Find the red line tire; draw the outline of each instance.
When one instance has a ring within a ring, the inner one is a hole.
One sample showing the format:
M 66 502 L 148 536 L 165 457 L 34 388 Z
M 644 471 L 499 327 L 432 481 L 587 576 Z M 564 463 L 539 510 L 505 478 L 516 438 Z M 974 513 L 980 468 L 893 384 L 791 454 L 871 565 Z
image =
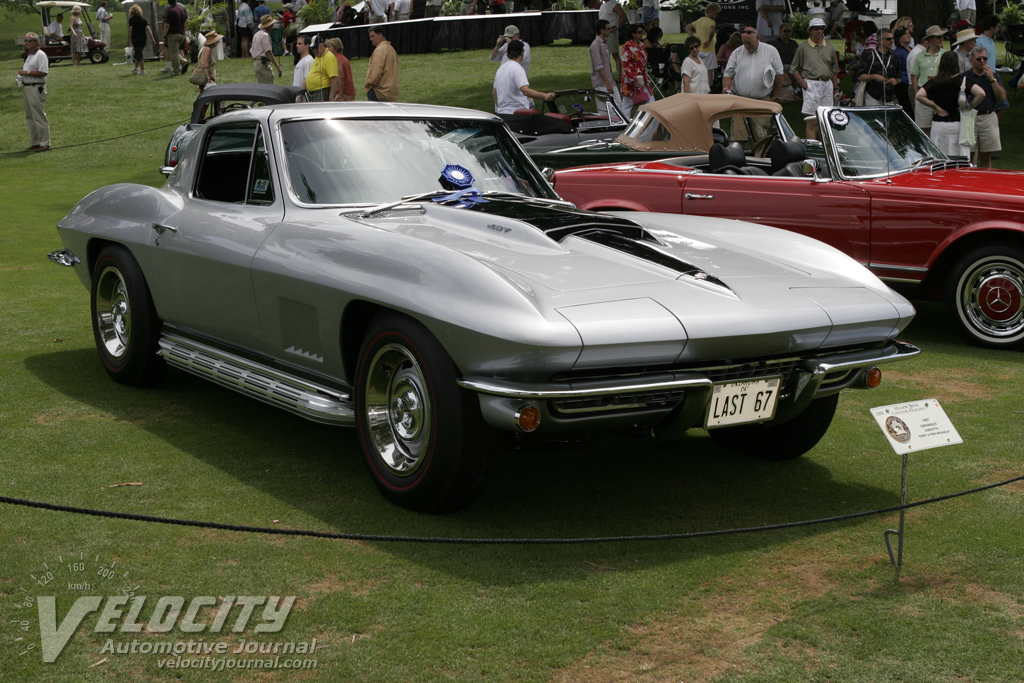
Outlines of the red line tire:
M 114 381 L 131 386 L 150 386 L 161 382 L 166 373 L 166 362 L 157 354 L 161 323 L 157 316 L 145 278 L 137 262 L 125 246 L 109 245 L 100 252 L 93 269 L 91 284 L 91 307 L 94 338 L 100 358 L 108 374 Z
M 483 485 L 489 460 L 484 441 L 487 430 L 482 421 L 477 397 L 459 387 L 457 368 L 437 339 L 420 323 L 404 315 L 388 312 L 379 315 L 367 331 L 359 356 L 356 386 L 357 427 L 365 459 L 377 486 L 385 497 L 403 507 L 427 513 L 449 512 L 465 507 L 478 495 Z

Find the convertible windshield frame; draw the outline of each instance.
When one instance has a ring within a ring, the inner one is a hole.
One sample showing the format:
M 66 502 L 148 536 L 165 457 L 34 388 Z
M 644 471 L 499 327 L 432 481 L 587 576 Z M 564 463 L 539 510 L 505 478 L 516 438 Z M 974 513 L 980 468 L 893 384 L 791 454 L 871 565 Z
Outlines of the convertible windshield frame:
M 819 107 L 817 114 L 820 130 L 824 131 L 826 158 L 834 178 L 846 180 L 872 180 L 913 171 L 926 166 L 919 164 L 920 160 L 931 157 L 937 162 L 949 160 L 907 115 L 900 107 L 878 107 L 857 108 Z
M 311 208 L 362 206 L 374 206 L 408 196 L 443 190 L 459 191 L 462 187 L 446 185 L 441 179 L 446 166 L 455 165 L 469 170 L 473 178 L 472 188 L 481 192 L 496 191 L 511 192 L 544 199 L 558 199 L 557 194 L 501 121 L 478 118 L 439 117 L 414 115 L 403 117 L 307 117 L 299 116 L 283 119 L 275 126 L 279 143 L 282 175 L 292 201 L 299 206 Z

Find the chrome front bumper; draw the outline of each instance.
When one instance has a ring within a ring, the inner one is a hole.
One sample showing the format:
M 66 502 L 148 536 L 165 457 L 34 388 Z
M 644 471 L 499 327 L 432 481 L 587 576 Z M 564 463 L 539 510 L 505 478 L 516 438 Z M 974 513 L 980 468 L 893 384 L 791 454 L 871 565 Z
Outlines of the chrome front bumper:
M 685 402 L 687 415 L 702 413 L 716 383 L 783 375 L 787 380 L 782 415 L 799 412 L 813 400 L 853 388 L 866 388 L 863 375 L 872 367 L 911 358 L 919 354 L 921 349 L 913 345 L 895 340 L 883 348 L 785 359 L 763 363 L 752 363 L 681 370 L 632 376 L 539 383 L 521 383 L 496 379 L 462 378 L 459 386 L 479 394 L 484 419 L 492 426 L 506 430 L 515 424 L 514 416 L 526 404 L 534 405 L 543 413 L 546 430 L 563 431 L 579 429 L 584 422 L 593 421 L 595 429 L 655 423 L 680 412 L 679 407 Z M 759 366 L 758 374 L 734 374 L 732 370 L 751 365 Z

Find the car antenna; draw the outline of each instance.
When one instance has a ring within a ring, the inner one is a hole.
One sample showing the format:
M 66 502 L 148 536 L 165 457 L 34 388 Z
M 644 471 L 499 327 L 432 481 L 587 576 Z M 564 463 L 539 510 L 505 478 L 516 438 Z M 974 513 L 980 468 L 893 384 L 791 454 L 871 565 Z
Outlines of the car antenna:
M 889 134 L 888 123 L 888 111 L 889 107 L 887 104 L 883 110 L 886 151 L 886 172 L 887 184 L 892 184 L 891 169 L 891 161 L 890 163 L 891 154 Z M 883 85 L 883 102 L 885 97 L 884 83 Z M 894 97 L 895 95 L 895 87 L 894 89 Z

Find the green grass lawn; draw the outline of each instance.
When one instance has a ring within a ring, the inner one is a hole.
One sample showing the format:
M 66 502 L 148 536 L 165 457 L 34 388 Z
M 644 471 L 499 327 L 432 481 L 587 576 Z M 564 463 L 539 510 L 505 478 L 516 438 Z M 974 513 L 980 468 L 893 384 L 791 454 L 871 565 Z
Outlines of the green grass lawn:
M 1019 681 L 1024 670 L 1024 541 L 1020 483 L 908 512 L 904 570 L 890 567 L 881 536 L 896 514 L 810 528 L 686 541 L 556 546 L 466 546 L 322 540 L 247 534 L 122 521 L 0 505 L 0 681 L 210 680 L 447 681 L 635 681 Z M 961 343 L 938 305 L 923 305 L 904 338 L 924 348 L 923 356 L 886 371 L 882 388 L 845 394 L 831 431 L 811 453 L 795 462 L 765 463 L 730 455 L 698 431 L 672 443 L 625 435 L 501 452 L 483 498 L 461 514 L 435 517 L 406 512 L 383 501 L 364 469 L 355 432 L 317 426 L 176 371 L 154 390 L 127 389 L 108 380 L 93 348 L 87 292 L 68 270 L 49 264 L 44 255 L 60 246 L 54 226 L 85 193 L 113 182 L 162 183 L 157 172 L 172 125 L 186 117 L 196 90 L 183 77 L 130 76 L 130 66 L 53 66 L 47 105 L 55 150 L 29 155 L 21 102 L 12 77 L 21 64 L 8 33 L 0 53 L 4 97 L 0 101 L 0 495 L 127 512 L 251 525 L 388 535 L 532 538 L 660 534 L 785 522 L 888 506 L 898 502 L 900 466 L 868 412 L 874 406 L 932 397 L 940 399 L 965 443 L 911 456 L 908 497 L 922 499 L 1022 474 L 1022 355 L 974 349 Z M 297 595 L 297 602 L 281 633 L 96 633 L 97 614 L 88 615 L 56 662 L 44 665 L 38 652 L 38 617 L 25 596 L 57 595 L 57 626 L 78 596 L 121 592 L 158 597 Z M 318 643 L 316 671 L 160 669 L 156 655 L 104 653 L 104 644 L 199 640 L 237 645 L 237 638 Z M 489 108 L 493 65 L 481 51 L 401 56 L 402 100 Z M 585 47 L 534 47 L 532 85 L 542 90 L 588 84 Z M 1016 102 L 1003 122 L 1002 168 L 1022 168 Z M 248 62 L 229 60 L 218 65 L 221 82 L 254 80 Z M 359 84 L 367 61 L 356 60 L 352 69 Z M 124 40 L 123 27 L 115 23 L 114 44 Z M 798 108 L 785 109 L 800 130 Z M 16 32 L 35 28 L 19 19 Z

